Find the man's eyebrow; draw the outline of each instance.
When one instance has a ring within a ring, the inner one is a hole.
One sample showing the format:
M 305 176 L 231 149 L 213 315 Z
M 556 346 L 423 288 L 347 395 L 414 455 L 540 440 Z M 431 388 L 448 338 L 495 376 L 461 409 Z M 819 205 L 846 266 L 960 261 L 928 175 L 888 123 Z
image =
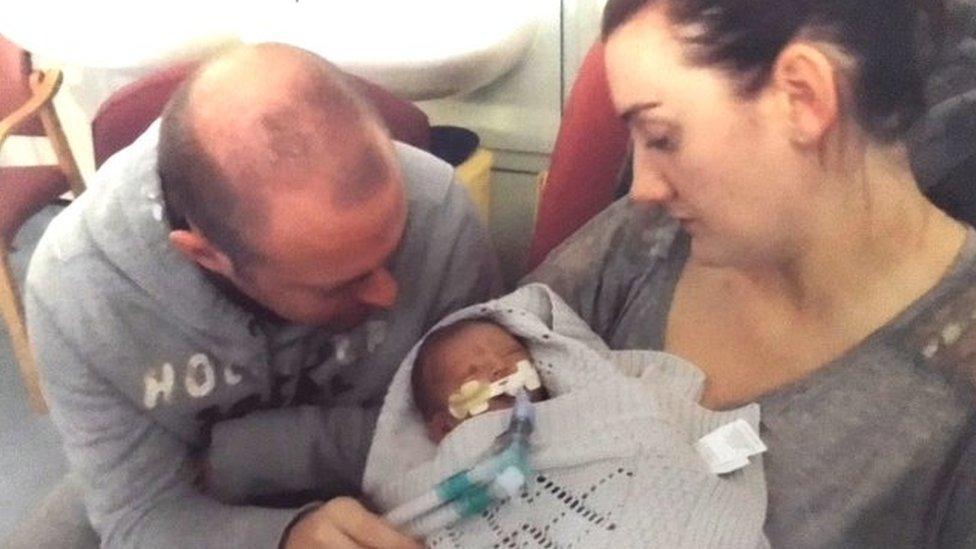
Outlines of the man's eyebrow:
M 662 103 L 655 101 L 644 102 L 633 105 L 624 111 L 620 116 L 623 121 L 628 124 L 632 123 L 633 119 L 634 118 L 643 111 L 659 107 Z

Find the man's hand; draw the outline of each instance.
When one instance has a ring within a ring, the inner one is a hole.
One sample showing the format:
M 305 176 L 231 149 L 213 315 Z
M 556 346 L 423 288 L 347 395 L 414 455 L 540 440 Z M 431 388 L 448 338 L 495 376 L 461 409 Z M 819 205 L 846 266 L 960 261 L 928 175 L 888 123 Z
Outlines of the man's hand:
M 321 507 L 299 519 L 290 529 L 283 545 L 283 549 L 344 549 L 367 548 L 420 549 L 422 546 L 412 539 L 398 532 L 379 517 L 369 512 L 356 499 L 341 497 L 329 501 Z

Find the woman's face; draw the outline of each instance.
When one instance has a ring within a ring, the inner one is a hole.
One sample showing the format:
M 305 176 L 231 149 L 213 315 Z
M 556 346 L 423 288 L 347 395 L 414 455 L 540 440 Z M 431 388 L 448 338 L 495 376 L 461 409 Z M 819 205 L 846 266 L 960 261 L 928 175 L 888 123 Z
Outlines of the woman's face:
M 611 35 L 606 44 L 606 65 L 612 95 L 617 111 L 630 127 L 634 151 L 634 179 L 630 197 L 637 203 L 660 205 L 679 221 L 692 238 L 692 256 L 706 264 L 727 265 L 766 260 L 788 252 L 789 236 L 794 230 L 801 203 L 800 162 L 792 149 L 775 89 L 764 90 L 754 99 L 746 100 L 736 97 L 730 81 L 717 69 L 692 66 L 685 61 L 682 48 L 660 8 L 653 6 L 640 11 Z

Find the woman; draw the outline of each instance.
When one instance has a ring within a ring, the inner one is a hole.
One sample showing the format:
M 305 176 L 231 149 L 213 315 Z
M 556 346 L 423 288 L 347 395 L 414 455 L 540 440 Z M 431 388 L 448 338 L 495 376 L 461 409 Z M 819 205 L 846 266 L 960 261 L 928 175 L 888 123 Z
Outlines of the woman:
M 702 404 L 721 410 L 757 400 L 762 406 L 769 502 L 766 531 L 775 547 L 911 547 L 973 543 L 974 473 L 964 468 L 974 415 L 972 379 L 976 293 L 976 232 L 943 214 L 922 196 L 911 173 L 901 139 L 922 108 L 921 21 L 938 22 L 938 6 L 925 18 L 914 1 L 897 0 L 609 0 L 604 17 L 607 71 L 615 108 L 631 129 L 634 179 L 630 197 L 610 207 L 559 248 L 528 279 L 552 285 L 614 348 L 653 348 L 675 353 L 697 364 L 709 378 Z

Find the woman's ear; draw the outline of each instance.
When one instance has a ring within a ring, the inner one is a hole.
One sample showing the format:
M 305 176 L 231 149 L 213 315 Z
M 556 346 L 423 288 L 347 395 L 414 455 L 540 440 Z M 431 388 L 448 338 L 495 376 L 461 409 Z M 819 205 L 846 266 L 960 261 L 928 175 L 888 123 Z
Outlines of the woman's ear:
M 825 133 L 837 122 L 839 114 L 839 93 L 835 66 L 824 52 L 809 43 L 795 42 L 787 46 L 779 55 L 775 63 L 772 76 L 775 87 L 782 91 L 785 100 L 791 140 L 798 146 L 809 146 L 819 144 Z

